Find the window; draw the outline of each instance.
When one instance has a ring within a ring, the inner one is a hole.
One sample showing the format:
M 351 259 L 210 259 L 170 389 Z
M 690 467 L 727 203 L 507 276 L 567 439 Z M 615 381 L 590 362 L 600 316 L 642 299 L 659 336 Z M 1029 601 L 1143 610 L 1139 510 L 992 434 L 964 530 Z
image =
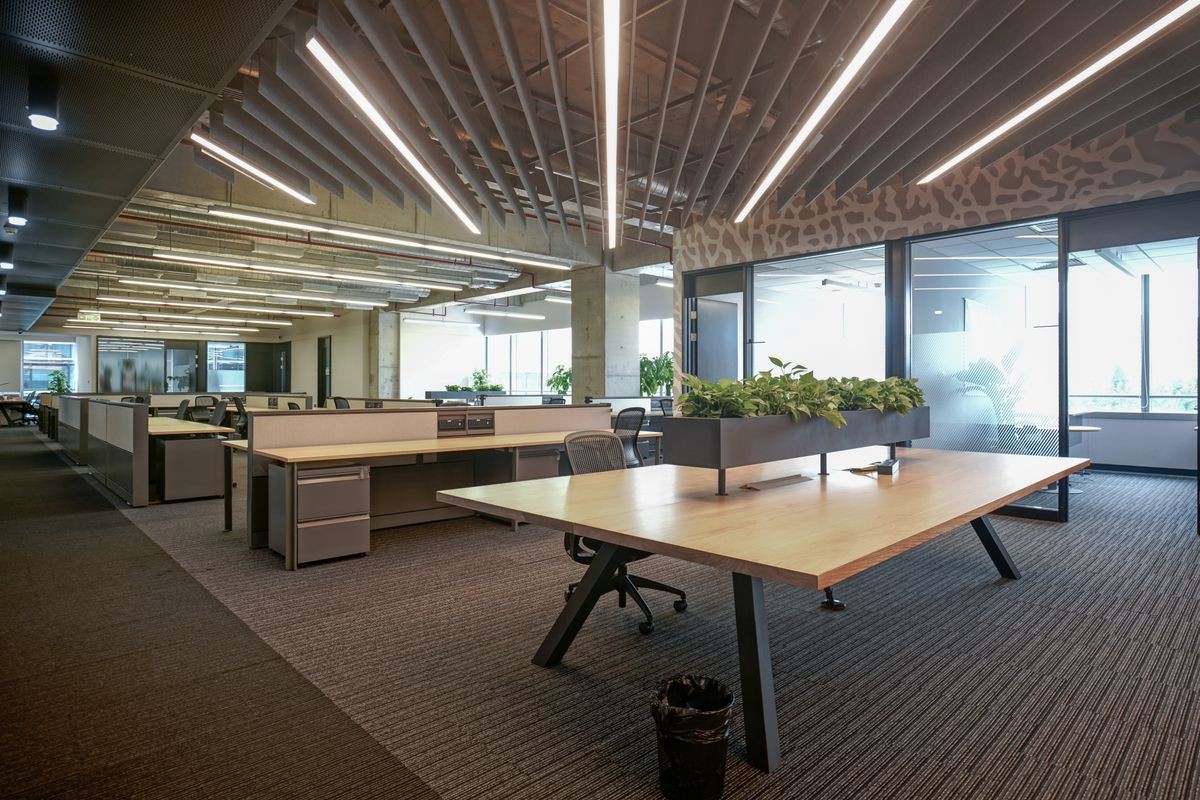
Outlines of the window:
M 209 342 L 207 346 L 207 391 L 211 393 L 239 393 L 245 391 L 245 343 Z
M 486 336 L 486 369 L 490 382 L 501 386 L 504 390 L 509 391 L 512 384 L 511 369 L 511 334 Z
M 673 332 L 671 319 L 652 319 L 648 320 L 641 320 L 639 324 L 639 354 L 654 357 L 673 352 Z
M 543 391 L 548 393 L 552 391 L 546 383 L 556 368 L 560 365 L 570 369 L 572 364 L 572 328 L 561 328 L 544 331 L 545 343 L 543 349 L 545 356 L 543 364 Z
M 22 380 L 21 387 L 23 392 L 43 391 L 47 389 L 51 372 L 60 370 L 65 373 L 68 386 L 71 390 L 76 390 L 76 375 L 75 344 L 71 342 L 54 342 L 24 341 L 22 351 Z
M 539 394 L 543 391 L 542 360 L 542 349 L 543 331 L 529 331 L 511 335 L 512 349 L 510 394 Z

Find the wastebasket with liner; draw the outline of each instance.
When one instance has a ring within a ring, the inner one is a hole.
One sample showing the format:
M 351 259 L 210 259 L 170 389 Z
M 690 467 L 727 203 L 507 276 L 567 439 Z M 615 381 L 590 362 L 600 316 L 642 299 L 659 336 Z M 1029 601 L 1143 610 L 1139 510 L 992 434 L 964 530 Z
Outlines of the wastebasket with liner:
M 715 800 L 722 795 L 734 697 L 732 690 L 714 678 L 692 675 L 679 675 L 665 681 L 652 695 L 651 708 L 657 727 L 658 757 L 661 790 L 669 800 Z

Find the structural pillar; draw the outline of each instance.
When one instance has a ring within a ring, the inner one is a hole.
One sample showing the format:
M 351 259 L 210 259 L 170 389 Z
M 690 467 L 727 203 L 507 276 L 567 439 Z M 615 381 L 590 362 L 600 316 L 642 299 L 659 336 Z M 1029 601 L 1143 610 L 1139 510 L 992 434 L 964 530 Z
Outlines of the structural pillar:
M 573 402 L 580 403 L 588 396 L 638 396 L 640 392 L 639 331 L 640 295 L 640 277 L 636 274 L 616 272 L 602 265 L 578 267 L 571 272 L 572 299 L 572 388 Z
M 367 383 L 369 396 L 379 398 L 398 398 L 399 384 L 400 314 L 392 312 L 371 311 L 368 326 L 368 351 L 367 355 L 368 377 Z

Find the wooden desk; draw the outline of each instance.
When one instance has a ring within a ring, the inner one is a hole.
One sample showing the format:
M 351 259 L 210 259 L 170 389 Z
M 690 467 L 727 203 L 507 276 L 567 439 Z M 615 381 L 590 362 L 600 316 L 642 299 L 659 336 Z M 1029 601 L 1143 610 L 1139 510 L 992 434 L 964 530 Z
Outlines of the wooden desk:
M 894 476 L 860 475 L 843 471 L 757 492 L 736 489 L 726 496 L 714 496 L 712 471 L 672 465 L 441 491 L 437 499 L 479 512 L 533 522 L 605 542 L 533 658 L 535 664 L 546 667 L 558 665 L 601 594 L 606 579 L 631 549 L 661 554 L 732 572 L 748 758 L 753 765 L 768 772 L 779 764 L 779 745 L 762 585 L 764 578 L 826 591 L 828 605 L 836 607 L 831 586 L 969 522 L 1003 578 L 1018 579 L 1018 571 L 985 515 L 1028 493 L 1089 465 L 1085 459 L 901 449 L 902 470 Z M 806 472 L 816 474 L 816 459 L 800 459 L 731 470 L 731 486 Z
M 518 475 L 521 450 L 528 448 L 560 447 L 571 430 L 533 433 L 498 435 L 470 435 L 436 438 L 347 444 L 256 449 L 254 455 L 283 465 L 286 469 L 285 486 L 297 486 L 298 468 L 303 465 L 364 464 L 392 459 L 477 451 L 502 450 L 512 453 L 511 475 Z M 298 565 L 296 554 L 296 523 L 292 511 L 282 523 L 286 532 L 284 552 L 286 569 L 295 569 Z M 227 530 L 232 527 L 231 506 L 227 510 Z M 225 450 L 226 464 L 231 463 L 232 446 Z M 230 487 L 232 470 L 230 466 L 226 474 L 226 489 Z M 649 438 L 661 437 L 661 432 L 654 432 Z
M 173 436 L 214 436 L 218 434 L 235 432 L 234 428 L 213 425 L 187 420 L 178 420 L 171 417 L 150 417 L 148 420 L 150 437 Z
M 19 424 L 23 414 L 27 410 L 34 411 L 34 406 L 22 397 L 7 397 L 5 398 L 0 398 L 0 425 L 9 426 L 15 426 Z M 12 415 L 15 410 L 16 415 L 15 419 Z

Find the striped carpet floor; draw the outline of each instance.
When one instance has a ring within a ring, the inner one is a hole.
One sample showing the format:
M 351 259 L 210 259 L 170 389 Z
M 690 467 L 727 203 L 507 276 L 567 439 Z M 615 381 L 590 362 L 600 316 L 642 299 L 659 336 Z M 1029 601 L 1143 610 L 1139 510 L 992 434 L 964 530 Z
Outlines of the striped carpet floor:
M 76 800 L 95 798 L 262 798 L 429 799 L 437 796 L 232 614 L 28 430 L 0 429 L 0 797 Z
M 1025 577 L 1002 582 L 969 527 L 956 531 L 840 585 L 845 613 L 821 612 L 816 593 L 770 583 L 766 589 L 784 757 L 783 769 L 767 777 L 744 764 L 739 717 L 725 795 L 733 798 L 1184 798 L 1200 795 L 1200 537 L 1196 536 L 1196 483 L 1191 479 L 1095 474 L 1078 482 L 1086 493 L 1072 497 L 1073 520 L 1063 525 L 996 518 L 996 526 Z M 659 626 L 649 638 L 637 634 L 638 611 L 602 600 L 559 669 L 532 667 L 530 657 L 561 605 L 563 587 L 581 572 L 563 554 L 560 535 L 544 528 L 462 520 L 376 533 L 370 556 L 284 572 L 278 555 L 244 548 L 241 533 L 221 534 L 219 502 L 127 510 L 129 517 L 334 703 L 444 798 L 655 798 L 657 772 L 648 694 L 658 680 L 688 670 L 738 681 L 729 575 L 660 557 L 638 565 L 637 572 L 687 588 L 691 608 L 677 615 L 663 596 L 650 596 Z

